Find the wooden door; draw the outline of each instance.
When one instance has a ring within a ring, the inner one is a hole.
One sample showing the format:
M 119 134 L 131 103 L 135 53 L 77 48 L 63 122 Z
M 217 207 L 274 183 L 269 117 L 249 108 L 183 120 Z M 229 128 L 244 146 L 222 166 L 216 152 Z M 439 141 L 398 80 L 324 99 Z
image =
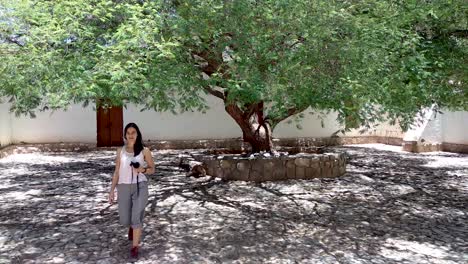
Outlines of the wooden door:
M 97 114 L 97 147 L 114 146 L 123 146 L 123 112 L 122 107 L 114 107 L 108 108 L 98 107 Z

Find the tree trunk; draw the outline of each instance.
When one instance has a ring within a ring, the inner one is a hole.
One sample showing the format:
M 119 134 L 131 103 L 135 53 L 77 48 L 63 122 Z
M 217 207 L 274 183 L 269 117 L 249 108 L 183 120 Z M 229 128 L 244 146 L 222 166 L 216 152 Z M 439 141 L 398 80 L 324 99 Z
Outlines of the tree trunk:
M 248 131 L 245 132 L 246 136 L 245 141 L 249 143 L 251 145 L 253 153 L 257 153 L 263 151 L 272 152 L 273 150 L 273 146 L 271 134 L 271 130 L 268 124 L 266 124 L 267 129 L 263 128 L 265 127 L 260 127 L 260 129 L 255 128 L 255 125 L 260 126 L 258 124 L 254 124 L 253 129 L 251 129 L 247 132 Z
M 269 123 L 267 122 L 263 116 L 263 101 L 253 106 L 253 111 L 248 112 L 243 112 L 237 105 L 233 104 L 227 104 L 225 107 L 226 110 L 230 115 L 236 122 L 240 127 L 243 133 L 243 138 L 244 142 L 248 142 L 251 146 L 253 153 L 257 153 L 262 151 L 273 152 L 272 134 L 271 127 Z

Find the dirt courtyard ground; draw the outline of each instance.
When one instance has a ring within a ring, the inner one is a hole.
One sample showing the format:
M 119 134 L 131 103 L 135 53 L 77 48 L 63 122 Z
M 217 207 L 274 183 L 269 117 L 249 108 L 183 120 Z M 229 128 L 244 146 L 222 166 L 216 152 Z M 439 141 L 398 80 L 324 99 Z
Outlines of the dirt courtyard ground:
M 188 150 L 153 151 L 158 172 L 150 176 L 150 196 L 146 211 L 143 242 L 138 263 L 426 263 L 468 263 L 468 155 L 439 152 L 426 154 L 404 153 L 397 147 L 376 144 L 333 148 L 348 153 L 347 173 L 342 177 L 334 179 L 292 180 L 281 182 L 253 183 L 187 178 L 178 166 L 178 155 Z M 126 239 L 126 229 L 118 224 L 117 206 L 107 202 L 115 153 L 109 150 L 79 153 L 52 153 L 16 154 L 0 159 L 0 263 L 125 263 L 129 261 L 130 244 Z

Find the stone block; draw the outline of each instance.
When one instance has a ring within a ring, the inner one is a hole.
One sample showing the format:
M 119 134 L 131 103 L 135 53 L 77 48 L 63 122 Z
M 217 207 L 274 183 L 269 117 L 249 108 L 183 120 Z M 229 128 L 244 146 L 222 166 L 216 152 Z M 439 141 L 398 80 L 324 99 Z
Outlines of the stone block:
M 210 176 L 216 176 L 214 177 L 223 178 L 224 180 L 225 174 L 224 176 L 224 171 L 221 167 L 218 167 L 214 168 L 214 174 Z
M 416 150 L 417 141 L 403 141 L 402 146 L 403 151 L 411 152 L 415 152 Z
M 213 175 L 214 171 L 214 169 L 218 166 L 218 162 L 215 160 L 204 160 L 203 162 L 207 170 L 206 170 L 208 175 Z
M 327 161 L 323 163 L 323 166 L 321 172 L 321 176 L 324 177 L 328 178 L 333 176 L 332 171 L 332 169 L 330 161 Z
M 272 160 L 265 160 L 263 163 L 263 172 L 265 180 L 271 179 L 273 178 L 274 164 Z
M 320 168 L 320 160 L 318 159 L 316 160 L 311 160 L 310 162 L 310 166 L 308 167 L 313 168 L 317 169 Z
M 228 180 L 234 180 L 233 175 L 232 170 L 228 169 L 222 169 L 223 173 L 223 179 Z
M 288 179 L 292 179 L 296 178 L 296 167 L 291 167 L 293 168 L 287 168 L 286 171 L 286 178 Z
M 305 171 L 305 177 L 306 179 L 310 179 L 319 177 L 320 173 L 320 168 L 306 168 Z
M 265 160 L 264 165 L 264 169 L 267 170 L 272 170 L 275 166 L 275 162 L 274 164 L 273 160 Z
M 332 169 L 332 177 L 337 177 L 341 176 L 340 169 L 340 167 L 338 166 L 334 167 Z
M 231 169 L 233 166 L 234 161 L 233 160 L 229 160 L 225 159 L 226 160 L 221 160 L 220 163 L 220 167 L 224 169 Z
M 299 167 L 308 167 L 310 163 L 309 159 L 307 158 L 296 158 L 295 161 L 295 165 Z
M 295 160 L 291 159 L 289 160 L 287 160 L 286 163 L 286 167 L 289 168 L 294 168 L 296 167 L 295 162 Z
M 303 167 L 296 167 L 296 179 L 305 179 L 305 168 Z
M 340 160 L 338 158 L 334 158 L 336 159 L 333 159 L 332 164 L 333 168 L 338 168 L 340 163 Z
M 346 172 L 346 164 L 344 164 L 344 165 L 340 167 L 340 176 L 345 174 Z
M 249 181 L 260 182 L 264 181 L 264 173 L 260 171 L 256 171 L 252 170 L 250 173 L 249 177 Z
M 261 159 L 256 159 L 258 160 L 252 160 L 252 170 L 255 171 L 262 172 L 264 168 L 265 160 Z
M 239 161 L 236 166 L 237 170 L 239 170 L 241 172 L 248 172 L 250 169 L 250 165 L 249 161 Z
M 230 174 L 231 179 L 235 180 L 246 181 L 248 180 L 248 176 L 249 176 L 247 172 L 242 172 L 236 169 L 235 169 L 231 171 Z
M 273 180 L 283 180 L 287 179 L 286 173 L 286 169 L 284 166 L 283 168 L 275 169 L 273 172 Z

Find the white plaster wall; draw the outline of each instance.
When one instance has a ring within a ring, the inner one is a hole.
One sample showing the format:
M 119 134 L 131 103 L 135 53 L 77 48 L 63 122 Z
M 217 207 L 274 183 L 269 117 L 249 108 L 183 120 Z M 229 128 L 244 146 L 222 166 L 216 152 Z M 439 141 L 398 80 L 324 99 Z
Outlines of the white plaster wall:
M 453 112 L 448 112 L 444 112 L 441 116 L 443 128 L 443 138 L 444 142 L 450 143 L 463 144 L 468 144 L 468 111 L 461 112 L 463 111 Z
M 36 118 L 31 118 L 28 116 L 22 116 L 18 118 L 12 118 L 12 137 L 15 142 L 38 143 L 61 142 L 72 142 L 95 143 L 97 130 L 96 125 L 96 113 L 91 106 L 84 108 L 79 104 L 72 105 L 65 111 L 61 110 L 53 112 L 49 111 L 42 112 L 36 111 Z
M 370 124 L 369 128 L 363 126 L 356 129 L 352 129 L 344 133 L 344 136 L 358 137 L 361 136 L 373 136 L 386 137 L 399 138 L 403 138 L 405 133 L 402 130 L 398 122 L 394 124 L 390 124 L 390 121 L 383 121 L 385 122 Z M 380 107 L 382 106 L 376 105 L 375 108 L 376 111 L 382 108 Z
M 213 139 L 234 138 L 243 136 L 240 128 L 230 116 L 226 112 L 222 101 L 211 96 L 206 98 L 207 102 L 211 108 L 204 114 L 197 112 L 188 112 L 176 115 L 169 112 L 160 113 L 153 111 L 146 111 L 140 112 L 140 107 L 133 105 L 128 105 L 124 112 L 124 126 L 130 122 L 135 122 L 141 129 L 145 140 L 197 139 Z M 274 132 L 274 137 L 281 138 L 308 137 L 327 137 L 340 128 L 335 120 L 336 114 L 330 114 L 328 119 L 324 120 L 324 128 L 321 127 L 321 121 L 317 116 L 308 114 L 310 109 L 305 111 L 305 117 L 301 123 L 302 129 L 298 129 L 295 122 L 288 124 L 286 119 L 277 126 Z
M 211 107 L 207 113 L 191 112 L 175 115 L 169 112 L 160 113 L 152 111 L 146 111 L 140 112 L 140 108 L 134 105 L 128 105 L 124 111 L 124 125 L 131 121 L 138 124 L 142 130 L 145 140 L 196 139 L 216 139 L 242 137 L 242 133 L 239 127 L 227 113 L 221 100 L 213 97 L 206 97 L 207 102 Z M 67 111 L 43 112 L 36 112 L 37 117 L 32 119 L 25 116 L 11 118 L 11 141 L 31 143 L 64 142 L 96 142 L 96 114 L 91 107 L 83 108 L 78 104 L 70 107 Z M 331 114 L 329 118 L 324 120 L 324 128 L 322 128 L 320 119 L 316 116 L 309 114 L 310 109 L 305 111 L 305 117 L 301 123 L 302 129 L 298 129 L 295 122 L 288 124 L 286 120 L 279 124 L 274 132 L 274 136 L 282 138 L 305 137 L 327 137 L 340 128 L 335 120 L 336 114 Z M 0 106 L 6 108 L 5 104 Z M 4 130 L 7 126 L 2 126 Z
M 425 142 L 426 143 L 442 143 L 443 141 L 442 120 L 442 116 L 438 113 L 434 112 L 431 117 L 422 133 L 420 137 L 420 140 Z
M 353 129 L 348 132 L 345 133 L 344 136 L 351 136 L 355 137 L 364 136 L 376 136 L 385 137 L 402 138 L 404 137 L 404 133 L 401 129 L 398 124 L 391 125 L 389 122 L 382 122 L 384 123 L 374 125 L 370 128 L 366 129 L 363 127 L 357 129 Z M 360 132 L 362 131 L 363 133 Z
M 10 105 L 6 103 L 0 103 L 0 146 L 4 146 L 10 144 L 12 140 L 11 137 L 12 128 L 11 123 L 11 114 L 9 113 L 9 109 Z
M 427 108 L 421 115 L 418 115 L 418 119 L 421 121 L 416 121 L 406 133 L 403 139 L 406 141 L 418 141 L 426 143 L 442 143 L 443 139 L 442 122 L 441 115 L 437 113 L 431 108 Z
M 84 108 L 80 105 L 72 105 L 67 111 L 45 112 L 37 112 L 37 118 L 33 119 L 24 116 L 17 118 L 9 112 L 9 104 L 0 104 L 0 145 L 22 142 L 33 143 L 62 142 L 83 142 L 96 143 L 96 112 L 90 107 Z M 129 122 L 134 122 L 138 124 L 144 133 L 144 139 L 149 140 L 192 139 L 216 139 L 241 137 L 241 130 L 233 120 L 225 111 L 222 101 L 212 96 L 206 99 L 212 108 L 205 114 L 197 112 L 189 112 L 177 115 L 170 113 L 159 113 L 152 111 L 139 112 L 139 107 L 130 104 L 124 111 L 124 125 Z M 418 140 L 422 138 L 427 142 L 435 143 L 444 142 L 462 144 L 468 144 L 468 112 L 446 112 L 442 115 L 437 114 L 435 119 L 432 112 L 430 118 L 423 126 L 417 127 L 404 134 L 400 129 L 398 125 L 382 124 L 361 135 L 358 129 L 346 133 L 345 136 L 362 136 L 371 135 L 395 137 L 403 137 L 407 140 Z M 288 124 L 286 120 L 279 124 L 274 132 L 274 136 L 280 138 L 309 137 L 327 137 L 341 128 L 337 122 L 335 113 L 328 114 L 324 121 L 324 127 L 321 126 L 321 120 L 308 109 L 305 113 L 305 117 L 301 123 L 302 129 L 298 129 L 295 122 Z
M 138 125 L 142 132 L 144 140 L 160 140 L 183 139 L 217 139 L 241 137 L 242 133 L 241 130 L 231 117 L 227 113 L 224 109 L 223 102 L 219 99 L 211 96 L 206 98 L 207 102 L 211 109 L 204 114 L 197 112 L 186 112 L 181 114 L 175 115 L 170 112 L 164 112 L 146 111 L 140 112 L 141 107 L 134 105 L 128 105 L 123 114 L 124 126 L 129 122 L 133 122 Z
M 297 123 L 291 117 L 281 122 L 275 129 L 274 133 L 274 137 L 281 138 L 309 137 L 328 137 L 330 136 L 341 128 L 338 122 L 336 121 L 337 113 L 331 113 L 325 116 L 323 123 L 323 128 L 321 120 L 318 115 L 309 113 L 314 111 L 309 108 L 303 112 L 304 116 L 300 123 L 301 129 L 297 129 Z M 288 120 L 293 120 L 293 122 L 288 124 Z

